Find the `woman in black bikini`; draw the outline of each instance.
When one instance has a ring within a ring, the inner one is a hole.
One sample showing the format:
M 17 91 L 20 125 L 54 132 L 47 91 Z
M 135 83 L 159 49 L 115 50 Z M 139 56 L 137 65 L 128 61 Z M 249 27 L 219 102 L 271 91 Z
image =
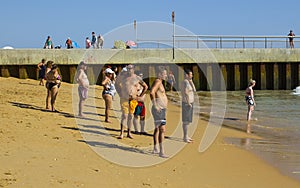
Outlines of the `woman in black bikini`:
M 254 87 L 256 83 L 256 81 L 251 79 L 250 79 L 248 87 L 246 88 L 245 95 L 246 104 L 248 105 L 247 120 L 248 121 L 252 120 L 251 119 L 252 112 L 254 111 L 254 108 L 256 105 L 254 98 L 253 86 Z
M 60 75 L 58 73 L 58 69 L 57 65 L 52 65 L 51 71 L 46 74 L 47 86 L 48 93 L 49 91 L 51 95 L 51 110 L 54 112 L 58 112 L 55 108 L 55 103 L 58 92 L 59 86 L 60 88 L 61 79 Z

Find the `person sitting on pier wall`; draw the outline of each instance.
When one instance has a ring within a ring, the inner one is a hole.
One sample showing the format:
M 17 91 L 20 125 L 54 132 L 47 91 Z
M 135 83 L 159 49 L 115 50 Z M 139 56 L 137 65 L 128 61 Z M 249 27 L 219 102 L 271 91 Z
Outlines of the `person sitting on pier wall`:
M 44 49 L 53 49 L 54 45 L 50 36 L 48 36 L 44 45 Z

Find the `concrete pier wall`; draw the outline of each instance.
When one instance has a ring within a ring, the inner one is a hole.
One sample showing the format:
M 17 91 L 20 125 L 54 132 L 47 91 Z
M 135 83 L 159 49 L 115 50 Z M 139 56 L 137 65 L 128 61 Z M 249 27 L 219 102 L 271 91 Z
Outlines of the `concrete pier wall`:
M 242 90 L 246 88 L 250 77 L 257 81 L 256 89 L 265 90 L 265 89 L 276 90 L 290 90 L 300 85 L 300 49 L 175 49 L 175 59 L 173 59 L 173 53 L 172 49 L 133 49 L 129 50 L 109 49 L 96 50 L 90 49 L 86 50 L 82 49 L 52 49 L 15 49 L 13 50 L 0 50 L 0 76 L 5 77 L 12 77 L 37 79 L 38 76 L 37 65 L 42 59 L 51 60 L 58 65 L 64 81 L 72 83 L 78 65 L 81 60 L 85 61 L 89 64 L 88 75 L 92 84 L 99 84 L 102 78 L 101 70 L 107 65 L 114 65 L 118 66 L 120 71 L 123 65 L 131 63 L 136 65 L 136 69 L 142 71 L 147 82 L 151 84 L 155 76 L 155 67 L 159 65 L 166 65 L 167 69 L 173 71 L 177 79 L 176 88 L 179 88 L 179 84 L 183 78 L 183 69 L 188 68 L 192 70 L 194 74 L 194 80 L 197 90 Z

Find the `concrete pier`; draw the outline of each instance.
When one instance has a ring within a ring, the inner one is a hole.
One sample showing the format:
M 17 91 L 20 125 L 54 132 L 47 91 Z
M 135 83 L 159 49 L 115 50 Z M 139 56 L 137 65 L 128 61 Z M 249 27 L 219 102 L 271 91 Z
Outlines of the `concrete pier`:
M 89 49 L 88 50 L 82 49 L 16 49 L 12 50 L 0 50 L 0 76 L 5 77 L 12 77 L 37 79 L 38 74 L 37 65 L 43 57 L 47 60 L 52 60 L 58 65 L 63 81 L 73 83 L 77 66 L 81 60 L 86 61 L 89 65 L 88 73 L 89 79 L 92 84 L 99 84 L 102 78 L 101 69 L 107 65 L 114 65 L 118 66 L 120 71 L 122 65 L 131 63 L 136 65 L 136 69 L 142 71 L 147 82 L 151 84 L 155 76 L 155 67 L 158 65 L 164 65 L 175 74 L 177 81 L 175 88 L 179 88 L 181 80 L 184 78 L 183 73 L 183 68 L 188 68 L 192 70 L 194 74 L 194 80 L 197 90 L 244 90 L 247 86 L 249 79 L 252 78 L 257 81 L 256 89 L 265 90 L 290 90 L 295 88 L 300 85 L 300 49 L 175 49 L 175 59 L 173 59 L 172 49 L 132 49 L 128 50 L 112 49 L 103 49 L 99 50 Z

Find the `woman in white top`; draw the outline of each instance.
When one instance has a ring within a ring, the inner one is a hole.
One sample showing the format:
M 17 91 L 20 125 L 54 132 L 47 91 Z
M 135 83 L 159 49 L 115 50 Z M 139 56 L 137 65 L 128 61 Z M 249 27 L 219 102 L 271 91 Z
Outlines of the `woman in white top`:
M 105 73 L 105 76 L 101 84 L 103 87 L 103 89 L 102 96 L 105 102 L 105 122 L 110 123 L 112 122 L 110 121 L 109 120 L 109 116 L 113 98 L 116 93 L 114 78 L 114 72 L 109 68 L 107 68 L 104 73 Z

